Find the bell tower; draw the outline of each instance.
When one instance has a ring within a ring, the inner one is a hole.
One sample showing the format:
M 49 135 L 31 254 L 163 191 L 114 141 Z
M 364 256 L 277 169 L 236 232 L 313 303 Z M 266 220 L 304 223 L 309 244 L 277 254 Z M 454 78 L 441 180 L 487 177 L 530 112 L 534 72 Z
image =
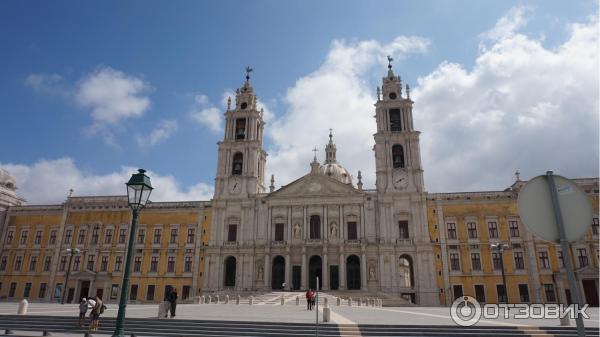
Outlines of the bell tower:
M 410 98 L 410 90 L 407 84 L 403 95 L 400 76 L 395 76 L 392 67 L 392 58 L 388 55 L 388 69 L 387 76 L 382 78 L 382 86 L 377 88 L 376 114 L 377 132 L 374 136 L 375 144 L 374 149 L 376 160 L 376 188 L 379 193 L 414 192 L 424 192 L 423 173 L 420 156 L 419 131 L 414 130 L 412 112 L 413 102 Z
M 258 110 L 257 99 L 250 81 L 251 67 L 246 67 L 246 79 L 242 87 L 236 90 L 235 107 L 231 107 L 231 98 L 228 99 L 225 120 L 224 139 L 218 143 L 218 163 L 215 181 L 214 199 L 246 197 L 253 194 L 265 192 L 264 175 L 267 154 L 262 147 L 264 125 L 263 116 L 263 110 Z

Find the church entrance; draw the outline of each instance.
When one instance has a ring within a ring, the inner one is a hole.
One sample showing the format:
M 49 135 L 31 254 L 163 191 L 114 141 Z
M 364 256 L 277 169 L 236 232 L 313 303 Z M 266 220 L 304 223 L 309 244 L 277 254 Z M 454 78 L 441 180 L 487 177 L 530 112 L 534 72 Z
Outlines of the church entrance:
M 224 286 L 227 287 L 233 287 L 235 286 L 236 278 L 236 261 L 235 257 L 231 256 L 229 256 L 225 261 L 225 269 Z
M 81 285 L 79 297 L 79 300 L 81 300 L 81 298 L 89 298 L 90 281 L 81 281 L 80 285 Z
M 282 289 L 282 285 L 285 280 L 285 261 L 284 257 L 280 256 L 276 256 L 273 260 L 272 267 L 272 289 L 277 290 Z
M 346 269 L 347 273 L 347 290 L 357 290 L 361 289 L 361 284 L 360 263 L 360 259 L 355 255 L 350 255 L 347 259 Z
M 316 290 L 316 284 L 317 286 L 316 279 L 318 276 L 319 280 L 319 289 L 322 289 L 322 261 L 320 256 L 315 255 L 310 258 L 309 263 L 309 288 Z
M 293 290 L 299 290 L 301 287 L 302 270 L 301 266 L 293 266 L 292 269 L 292 284 Z
M 339 286 L 339 269 L 337 265 L 332 265 L 328 268 L 330 268 L 329 281 L 330 279 L 330 290 L 338 290 Z

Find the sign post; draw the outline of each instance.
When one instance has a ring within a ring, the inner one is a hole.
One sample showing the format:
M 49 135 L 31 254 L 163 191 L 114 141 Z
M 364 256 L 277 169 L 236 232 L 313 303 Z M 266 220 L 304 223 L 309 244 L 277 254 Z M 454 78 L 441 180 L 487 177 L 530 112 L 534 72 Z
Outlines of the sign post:
M 319 318 L 318 309 L 319 301 L 318 297 L 319 291 L 319 278 L 317 275 L 316 280 L 316 295 L 315 299 L 316 303 L 316 309 L 315 311 L 316 315 L 316 319 L 315 336 L 318 337 L 319 335 L 319 327 L 318 316 Z

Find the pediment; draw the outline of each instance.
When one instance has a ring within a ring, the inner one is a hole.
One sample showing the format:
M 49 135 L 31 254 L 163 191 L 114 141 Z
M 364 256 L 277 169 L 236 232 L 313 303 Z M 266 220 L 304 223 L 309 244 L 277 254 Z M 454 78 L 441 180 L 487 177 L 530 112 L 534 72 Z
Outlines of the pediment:
M 364 193 L 350 185 L 344 184 L 335 179 L 322 174 L 309 173 L 287 185 L 283 186 L 278 190 L 269 194 L 268 198 L 307 197 L 340 196 L 359 196 Z

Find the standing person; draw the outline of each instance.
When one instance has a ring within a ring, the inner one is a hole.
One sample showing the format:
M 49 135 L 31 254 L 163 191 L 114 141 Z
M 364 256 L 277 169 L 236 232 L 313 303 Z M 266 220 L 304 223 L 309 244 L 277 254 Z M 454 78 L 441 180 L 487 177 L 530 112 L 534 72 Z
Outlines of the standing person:
M 312 310 L 312 289 L 309 288 L 306 293 L 305 295 L 307 303 L 307 310 Z
M 174 319 L 175 315 L 177 303 L 178 296 L 176 288 L 173 288 L 173 289 L 170 294 L 169 300 L 170 306 L 170 317 Z
M 79 304 L 79 326 L 82 327 L 85 319 L 85 315 L 88 309 L 88 303 L 85 297 L 83 298 L 82 298 Z
M 104 305 L 101 299 L 102 298 L 97 295 L 95 297 L 95 304 L 90 314 L 92 319 L 91 321 L 90 330 L 93 331 L 97 331 L 99 323 L 100 314 L 103 313 L 104 309 L 103 310 Z

